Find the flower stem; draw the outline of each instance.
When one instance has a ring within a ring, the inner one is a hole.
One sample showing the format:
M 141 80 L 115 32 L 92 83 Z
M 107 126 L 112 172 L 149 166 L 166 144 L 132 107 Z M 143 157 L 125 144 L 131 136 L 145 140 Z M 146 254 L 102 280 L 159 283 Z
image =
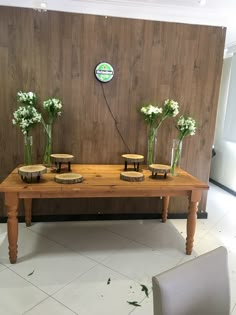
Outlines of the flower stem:
M 50 157 L 52 150 L 52 123 L 50 124 L 45 124 L 46 138 L 45 148 L 43 160 L 43 164 L 49 166 L 50 166 Z
M 174 146 L 173 149 L 174 150 L 173 154 L 171 166 L 171 173 L 172 175 L 176 175 L 175 172 L 175 170 L 181 154 L 182 145 L 182 141 L 183 137 L 182 137 L 176 141 L 178 141 L 177 147 L 175 148 Z
M 25 165 L 31 165 L 32 163 L 31 149 L 32 143 L 32 136 L 31 136 L 27 133 L 25 136 L 25 140 L 24 138 L 25 144 Z
M 157 130 L 158 129 L 152 126 L 149 126 L 148 135 L 148 148 L 147 161 L 147 165 L 149 165 L 153 164 L 153 156 L 154 146 L 154 142 Z

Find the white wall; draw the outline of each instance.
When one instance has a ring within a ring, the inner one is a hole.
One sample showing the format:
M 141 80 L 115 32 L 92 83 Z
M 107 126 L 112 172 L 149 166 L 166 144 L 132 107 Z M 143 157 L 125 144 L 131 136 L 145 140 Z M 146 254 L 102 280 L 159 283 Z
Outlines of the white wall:
M 212 159 L 210 178 L 225 186 L 234 191 L 236 191 L 236 143 L 231 142 L 224 140 L 224 126 L 227 106 L 230 81 L 231 73 L 232 57 L 224 59 L 219 100 L 217 116 L 216 123 L 215 138 L 214 142 L 216 154 Z M 236 98 L 235 100 L 235 107 L 236 105 Z M 235 125 L 236 123 L 236 116 L 235 118 Z

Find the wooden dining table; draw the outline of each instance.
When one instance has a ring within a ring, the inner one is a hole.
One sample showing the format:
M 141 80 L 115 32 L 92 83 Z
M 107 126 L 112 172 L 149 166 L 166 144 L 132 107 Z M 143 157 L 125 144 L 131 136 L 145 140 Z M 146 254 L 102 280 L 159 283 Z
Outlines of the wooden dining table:
M 55 182 L 55 172 L 50 168 L 47 169 L 47 173 L 42 175 L 40 180 L 27 183 L 21 179 L 18 173 L 19 167 L 16 167 L 3 181 L 0 185 L 0 192 L 4 193 L 6 210 L 8 218 L 7 223 L 8 228 L 9 258 L 11 263 L 16 263 L 17 259 L 18 225 L 18 207 L 20 198 L 24 200 L 25 220 L 27 226 L 31 225 L 32 199 L 51 198 L 96 198 L 117 197 L 115 198 L 130 197 L 138 198 L 147 197 L 162 197 L 162 221 L 166 223 L 168 212 L 169 198 L 173 196 L 185 196 L 189 202 L 186 210 L 187 216 L 186 225 L 187 229 L 186 248 L 186 254 L 189 255 L 192 253 L 194 237 L 196 227 L 198 204 L 201 199 L 201 192 L 208 189 L 208 185 L 181 169 L 177 169 L 177 175 L 172 177 L 169 173 L 164 179 L 161 175 L 153 178 L 150 170 L 146 166 L 141 167 L 140 171 L 144 176 L 144 180 L 139 182 L 127 181 L 120 179 L 120 175 L 124 170 L 124 165 L 104 165 L 98 164 L 94 165 L 84 164 L 72 164 L 73 173 L 82 175 L 84 180 L 80 183 L 70 184 L 63 184 Z

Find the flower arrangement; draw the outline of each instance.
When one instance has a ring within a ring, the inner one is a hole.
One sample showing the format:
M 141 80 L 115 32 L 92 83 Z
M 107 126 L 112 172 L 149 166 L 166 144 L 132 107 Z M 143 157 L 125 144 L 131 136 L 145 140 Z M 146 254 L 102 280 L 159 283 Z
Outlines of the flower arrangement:
M 141 107 L 140 111 L 148 125 L 148 147 L 147 164 L 149 165 L 153 163 L 154 142 L 157 131 L 160 127 L 164 120 L 168 118 L 169 117 L 175 117 L 179 112 L 179 105 L 177 101 L 167 99 L 164 102 L 163 108 L 149 104 L 145 106 Z
M 174 175 L 175 175 L 175 169 L 179 160 L 181 152 L 182 142 L 182 141 L 186 136 L 191 135 L 191 136 L 195 135 L 197 127 L 196 125 L 196 121 L 192 118 L 190 117 L 180 116 L 177 122 L 176 129 L 177 127 L 178 132 L 177 141 L 175 149 L 172 154 L 171 169 L 171 174 Z
M 37 97 L 36 99 L 36 94 L 32 92 L 25 92 L 19 91 L 17 94 L 17 101 L 22 104 L 26 105 L 30 105 L 35 107 L 36 105 Z
M 46 118 L 48 118 L 47 122 L 42 118 L 41 122 L 42 122 L 46 135 L 45 151 L 44 152 L 43 163 L 46 165 L 50 165 L 50 157 L 52 149 L 52 131 L 54 119 L 61 115 L 62 111 L 62 101 L 56 98 L 49 98 L 49 99 L 43 102 L 43 107 L 48 117 Z
M 53 120 L 57 117 L 60 116 L 62 112 L 62 103 L 59 99 L 53 98 L 49 98 L 49 99 L 43 102 L 43 107 L 44 109 L 48 114 L 49 123 L 54 121 Z
M 22 105 L 13 113 L 13 117 L 12 121 L 13 125 L 17 125 L 21 128 L 20 129 L 25 136 L 25 164 L 30 165 L 28 164 L 32 164 L 31 152 L 32 138 L 30 135 L 30 131 L 35 125 L 41 121 L 42 117 L 35 107 L 36 105 L 36 101 L 37 99 L 35 93 L 31 92 L 23 92 L 21 91 L 17 93 L 17 101 Z
M 38 112 L 36 108 L 31 106 L 32 105 L 24 105 L 26 106 L 21 106 L 13 113 L 13 117 L 14 117 L 12 120 L 13 125 L 19 125 L 19 126 L 21 130 L 24 135 L 29 135 L 30 130 L 38 123 L 41 121 L 41 114 L 39 113 Z

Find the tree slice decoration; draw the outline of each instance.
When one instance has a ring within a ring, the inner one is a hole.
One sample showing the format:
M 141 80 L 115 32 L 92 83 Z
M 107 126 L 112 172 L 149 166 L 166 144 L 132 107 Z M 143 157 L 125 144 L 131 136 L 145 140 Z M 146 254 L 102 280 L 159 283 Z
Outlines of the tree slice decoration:
M 59 163 L 64 163 L 71 162 L 74 158 L 74 156 L 69 154 L 52 154 L 50 155 L 52 162 Z
M 144 161 L 144 157 L 143 155 L 135 154 L 123 154 L 122 156 L 127 162 L 132 163 L 142 162 Z
M 83 181 L 83 176 L 79 174 L 73 173 L 66 173 L 62 174 L 59 174 L 55 176 L 55 181 L 58 183 L 68 184 L 72 184 L 79 183 Z
M 41 175 L 47 172 L 47 170 L 45 166 L 41 165 L 26 165 L 28 166 L 23 166 L 18 169 L 18 173 L 21 177 L 23 181 L 30 182 L 31 182 L 36 179 L 38 182 L 40 179 Z
M 160 175 L 164 175 L 164 178 L 166 178 L 167 174 L 170 173 L 170 167 L 171 169 L 170 165 L 156 164 L 152 164 L 150 165 L 149 166 L 149 171 L 150 169 L 152 173 L 152 177 L 156 177 Z
M 144 181 L 144 175 L 142 173 L 134 171 L 126 171 L 128 172 L 124 172 L 120 173 L 120 179 L 127 181 L 134 182 L 139 182 Z

